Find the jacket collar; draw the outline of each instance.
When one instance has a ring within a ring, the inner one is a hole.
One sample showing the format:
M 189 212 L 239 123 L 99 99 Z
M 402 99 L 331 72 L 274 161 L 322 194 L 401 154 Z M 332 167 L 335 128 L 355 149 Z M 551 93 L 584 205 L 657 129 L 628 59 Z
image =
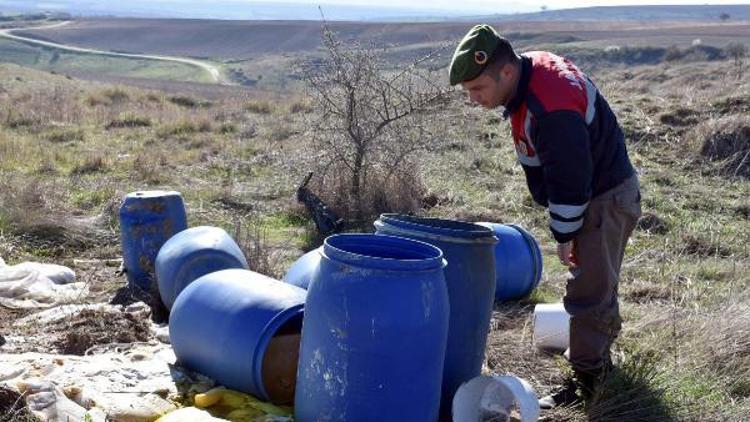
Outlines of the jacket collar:
M 526 99 L 527 94 L 532 71 L 532 59 L 522 55 L 521 58 L 521 73 L 517 89 L 515 94 L 503 111 L 503 117 L 507 119 L 511 114 L 515 113 Z

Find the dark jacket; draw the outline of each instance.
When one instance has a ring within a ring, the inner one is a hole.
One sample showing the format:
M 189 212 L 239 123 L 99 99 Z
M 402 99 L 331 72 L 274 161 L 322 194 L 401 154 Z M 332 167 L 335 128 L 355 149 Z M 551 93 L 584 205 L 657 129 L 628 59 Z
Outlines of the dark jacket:
M 518 158 L 525 172 L 529 189 L 534 201 L 549 208 L 551 232 L 558 242 L 566 242 L 574 238 L 583 225 L 583 217 L 590 199 L 614 187 L 635 173 L 629 160 L 622 131 L 609 105 L 589 78 L 569 60 L 548 52 L 529 52 L 522 55 L 521 74 L 516 95 L 506 107 L 504 115 L 511 118 L 512 134 Z

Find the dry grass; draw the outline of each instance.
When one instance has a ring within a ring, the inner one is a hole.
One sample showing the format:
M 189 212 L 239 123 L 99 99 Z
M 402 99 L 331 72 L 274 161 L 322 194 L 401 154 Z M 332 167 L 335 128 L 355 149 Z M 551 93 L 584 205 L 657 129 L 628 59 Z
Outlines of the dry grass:
M 732 115 L 709 121 L 695 128 L 690 135 L 693 143 L 701 146 L 699 152 L 701 157 L 716 163 L 717 170 L 723 175 L 750 178 L 750 117 L 744 114 Z
M 416 165 L 410 162 L 404 162 L 399 167 L 391 169 L 387 173 L 382 169 L 374 168 L 368 173 L 363 188 L 362 194 L 364 222 L 348 221 L 351 226 L 371 227 L 371 223 L 376 219 L 379 214 L 387 212 L 413 213 L 421 209 L 422 199 L 426 194 L 426 190 L 417 170 Z M 319 174 L 310 185 L 312 191 L 334 210 L 338 216 L 351 219 L 354 214 L 354 200 L 351 194 L 351 171 L 346 168 L 337 168 L 320 166 L 315 174 Z

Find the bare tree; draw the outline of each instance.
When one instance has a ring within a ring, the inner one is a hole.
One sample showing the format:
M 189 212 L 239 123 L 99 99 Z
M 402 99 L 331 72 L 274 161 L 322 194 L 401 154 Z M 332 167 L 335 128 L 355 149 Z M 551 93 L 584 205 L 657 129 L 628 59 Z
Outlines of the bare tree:
M 318 176 L 324 179 L 321 184 L 335 191 L 334 206 L 344 216 L 362 226 L 373 213 L 385 211 L 407 211 L 394 209 L 394 204 L 381 204 L 404 190 L 414 193 L 413 184 L 419 184 L 419 178 L 415 168 L 417 153 L 438 144 L 440 136 L 438 110 L 448 100 L 444 82 L 440 84 L 428 65 L 438 55 L 435 51 L 402 67 L 389 66 L 385 59 L 389 49 L 366 48 L 355 43 L 344 44 L 324 22 L 322 35 L 325 57 L 306 61 L 300 64 L 300 75 L 307 85 L 315 105 L 316 112 L 309 129 L 317 149 Z
M 734 64 L 737 70 L 738 76 L 738 80 L 742 78 L 744 70 L 743 66 L 744 64 L 744 59 L 748 53 L 748 48 L 745 44 L 738 42 L 732 42 L 727 45 L 725 49 L 726 49 L 728 55 L 734 59 Z

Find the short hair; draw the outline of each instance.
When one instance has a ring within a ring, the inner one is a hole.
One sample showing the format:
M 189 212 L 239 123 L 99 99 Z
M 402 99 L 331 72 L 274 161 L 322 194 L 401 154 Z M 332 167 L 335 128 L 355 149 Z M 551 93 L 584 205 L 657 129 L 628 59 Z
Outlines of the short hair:
M 497 71 L 506 64 L 513 63 L 517 60 L 517 54 L 508 40 L 501 37 L 498 44 L 492 53 L 484 70 L 485 71 Z

